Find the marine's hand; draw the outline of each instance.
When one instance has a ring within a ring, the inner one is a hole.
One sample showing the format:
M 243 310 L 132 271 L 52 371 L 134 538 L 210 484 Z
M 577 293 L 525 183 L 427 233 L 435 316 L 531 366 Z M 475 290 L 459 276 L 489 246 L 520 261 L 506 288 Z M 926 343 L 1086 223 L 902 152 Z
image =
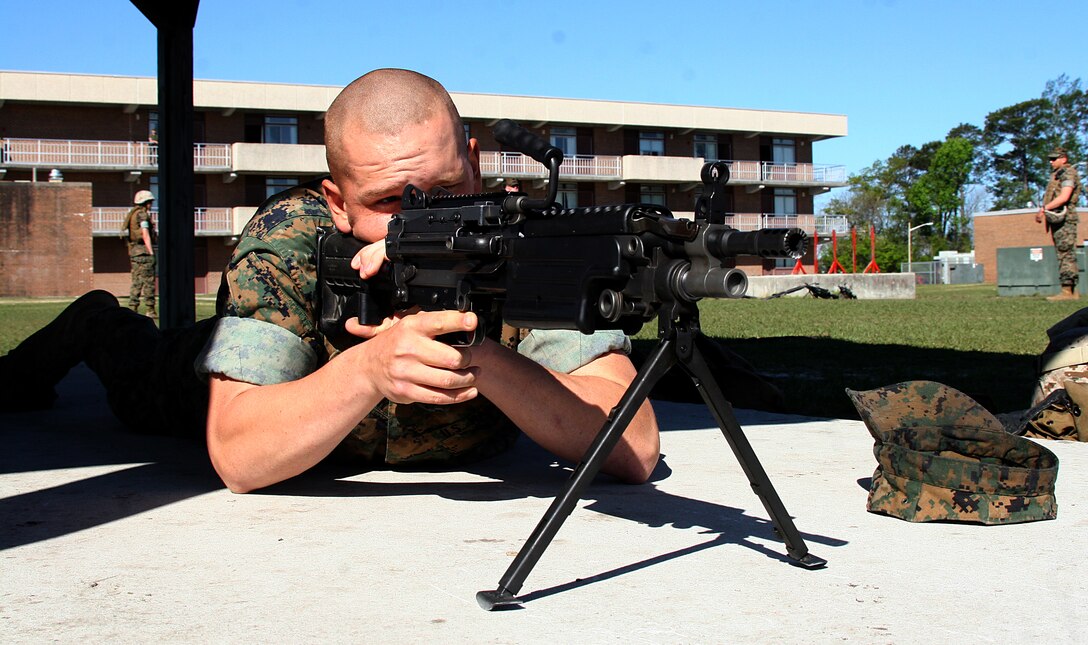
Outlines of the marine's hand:
M 471 332 L 477 325 L 476 314 L 453 311 L 421 312 L 400 315 L 390 324 L 381 326 L 368 341 L 346 351 L 357 355 L 364 378 L 385 398 L 398 403 L 452 404 L 469 400 L 477 396 L 476 383 L 477 368 L 471 368 L 471 348 L 451 346 L 435 339 L 441 335 L 458 332 Z M 349 322 L 348 331 L 354 333 L 353 325 Z
M 351 261 L 352 268 L 358 270 L 361 278 L 366 279 L 370 278 L 378 272 L 381 266 L 387 259 L 385 251 L 385 241 L 380 241 L 368 244 L 361 249 Z

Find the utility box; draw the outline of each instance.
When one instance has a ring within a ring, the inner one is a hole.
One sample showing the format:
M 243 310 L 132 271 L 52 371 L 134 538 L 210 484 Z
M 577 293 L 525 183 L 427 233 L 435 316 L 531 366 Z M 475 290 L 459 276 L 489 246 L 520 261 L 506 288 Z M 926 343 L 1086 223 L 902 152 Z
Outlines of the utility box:
M 1055 248 L 1051 245 L 1039 247 L 1014 247 L 997 249 L 998 296 L 1029 296 L 1034 295 L 1047 296 L 1056 294 L 1060 292 L 1057 257 Z M 1078 246 L 1076 254 L 1079 271 L 1078 293 L 1086 284 L 1086 257 L 1084 248 Z

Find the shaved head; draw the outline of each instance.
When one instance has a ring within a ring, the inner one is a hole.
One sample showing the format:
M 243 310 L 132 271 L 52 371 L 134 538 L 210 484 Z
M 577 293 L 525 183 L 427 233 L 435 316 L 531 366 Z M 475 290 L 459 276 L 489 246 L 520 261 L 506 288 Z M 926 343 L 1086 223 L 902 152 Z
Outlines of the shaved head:
M 397 135 L 407 127 L 430 121 L 436 117 L 448 117 L 454 128 L 452 135 L 461 141 L 464 137 L 462 121 L 452 100 L 441 84 L 425 75 L 402 69 L 380 69 L 368 73 L 349 84 L 330 105 L 325 118 L 325 139 L 327 163 L 335 182 L 344 175 L 343 159 L 347 156 L 345 150 L 351 138 L 366 135 Z

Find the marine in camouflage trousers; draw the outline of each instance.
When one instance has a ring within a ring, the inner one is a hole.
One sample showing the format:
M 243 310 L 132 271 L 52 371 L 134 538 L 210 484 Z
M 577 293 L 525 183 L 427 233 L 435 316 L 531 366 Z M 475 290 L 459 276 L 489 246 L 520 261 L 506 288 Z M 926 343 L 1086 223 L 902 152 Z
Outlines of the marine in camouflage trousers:
M 131 283 L 128 307 L 135 310 L 142 300 L 149 310 L 154 310 L 156 305 L 156 291 L 155 287 L 156 273 L 156 257 L 148 254 L 130 255 L 131 275 Z
M 1051 228 L 1051 232 L 1057 254 L 1059 266 L 1059 279 L 1061 285 L 1074 287 L 1078 284 L 1079 272 L 1075 252 L 1077 240 L 1077 220 L 1066 219 L 1063 223 Z

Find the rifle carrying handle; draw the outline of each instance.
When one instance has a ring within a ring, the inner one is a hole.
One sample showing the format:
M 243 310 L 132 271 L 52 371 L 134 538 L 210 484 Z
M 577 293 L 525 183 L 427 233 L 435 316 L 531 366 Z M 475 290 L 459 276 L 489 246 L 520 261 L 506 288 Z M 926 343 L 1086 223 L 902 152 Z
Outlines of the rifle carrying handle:
M 559 164 L 563 158 L 563 152 L 556 147 L 551 145 L 536 135 L 509 119 L 501 119 L 493 129 L 493 135 L 500 144 L 512 148 L 529 156 L 550 169 L 552 163 Z

